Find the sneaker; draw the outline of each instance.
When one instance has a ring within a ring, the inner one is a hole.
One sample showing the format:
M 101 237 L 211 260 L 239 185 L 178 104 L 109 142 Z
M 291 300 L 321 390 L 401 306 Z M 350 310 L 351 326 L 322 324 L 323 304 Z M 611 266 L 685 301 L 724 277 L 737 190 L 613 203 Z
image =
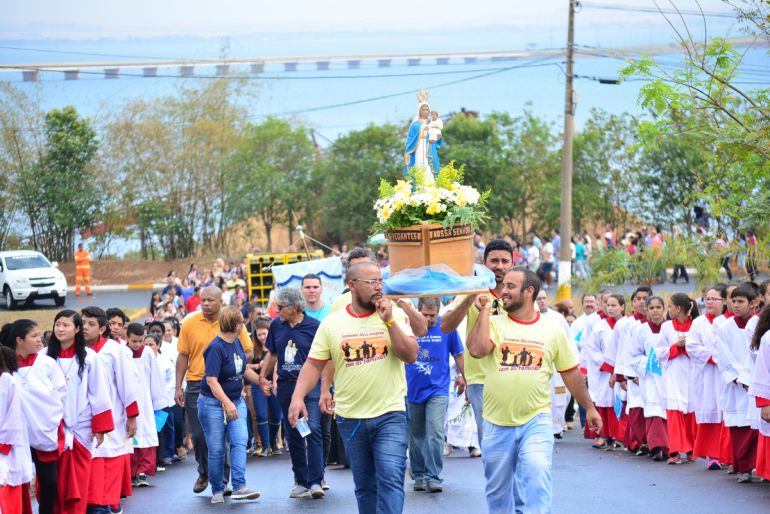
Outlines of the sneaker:
M 289 498 L 305 498 L 309 497 L 310 493 L 310 489 L 297 484 L 295 484 L 290 493 Z
M 166 468 L 163 466 L 156 466 L 156 473 L 163 472 L 165 472 Z
M 453 449 L 451 444 L 445 443 L 443 449 L 443 455 L 446 457 L 450 456 Z
M 740 483 L 750 483 L 752 480 L 752 476 L 750 472 L 748 473 L 738 473 L 737 476 L 737 482 Z
M 270 446 L 270 455 L 276 455 L 274 456 L 282 455 L 282 451 L 279 447 L 276 442 L 273 442 Z
M 712 459 L 708 462 L 707 469 L 708 470 L 719 470 L 721 469 L 721 465 L 717 459 Z
M 728 474 L 736 474 L 736 472 L 733 465 L 732 464 L 728 466 L 726 472 Z
M 195 482 L 193 488 L 193 492 L 197 494 L 201 493 L 201 492 L 205 491 L 208 486 L 208 481 L 207 477 L 204 477 L 200 474 L 198 478 Z
M 438 493 L 443 492 L 443 488 L 441 483 L 436 481 L 431 481 L 429 482 L 428 483 L 428 491 L 431 493 Z
M 428 484 L 423 480 L 420 479 L 415 481 L 414 486 L 414 491 L 427 491 L 428 489 Z
M 260 492 L 252 490 L 245 486 L 244 486 L 232 492 L 232 500 L 251 500 L 256 499 L 260 497 Z
M 225 497 L 232 496 L 233 492 L 232 488 L 228 485 L 226 485 L 225 488 L 224 493 L 223 493 Z
M 142 473 L 141 473 L 137 475 L 137 487 L 149 487 L 150 485 L 148 481 L 147 480 L 146 474 Z
M 659 449 L 655 451 L 654 452 L 652 456 L 652 460 L 656 462 L 662 462 L 664 459 L 663 450 Z
M 310 488 L 310 496 L 314 499 L 319 499 L 324 497 L 325 493 L 321 485 L 319 484 L 313 484 Z
M 634 455 L 639 456 L 645 456 L 649 454 L 649 450 L 647 446 L 645 445 L 641 445 Z
M 211 504 L 223 504 L 225 500 L 224 501 L 224 497 L 223 493 L 219 492 L 213 494 L 210 500 Z
M 667 459 L 666 463 L 670 465 L 675 465 L 682 464 L 683 462 L 680 455 L 676 454 L 671 456 Z
M 123 511 L 121 506 L 116 506 L 118 507 L 112 506 L 110 506 L 110 513 L 113 514 L 123 514 Z
M 322 489 L 325 491 L 326 491 L 330 490 L 330 486 L 325 479 L 322 479 L 321 484 Z
M 564 437 L 563 436 L 561 432 L 554 434 L 554 438 L 560 440 Z
M 256 455 L 261 458 L 266 458 L 270 456 L 271 452 L 270 448 L 266 447 L 263 447 Z
M 473 458 L 477 457 L 481 457 L 481 451 L 479 448 L 471 447 L 469 454 L 469 457 Z
M 137 477 L 132 477 L 131 479 L 132 487 L 138 487 L 138 481 Z

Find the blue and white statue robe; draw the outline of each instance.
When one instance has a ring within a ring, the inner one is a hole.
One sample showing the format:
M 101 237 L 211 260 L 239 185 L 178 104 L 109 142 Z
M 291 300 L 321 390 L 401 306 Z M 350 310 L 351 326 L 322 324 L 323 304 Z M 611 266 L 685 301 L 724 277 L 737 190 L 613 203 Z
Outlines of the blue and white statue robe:
M 415 120 L 411 124 L 406 138 L 404 176 L 408 176 L 408 170 L 413 167 L 416 167 L 424 170 L 426 183 L 430 184 L 434 182 L 434 177 L 439 173 L 440 165 L 438 151 L 442 143 L 442 138 L 434 143 L 429 142 L 428 137 L 427 124 L 419 120 Z

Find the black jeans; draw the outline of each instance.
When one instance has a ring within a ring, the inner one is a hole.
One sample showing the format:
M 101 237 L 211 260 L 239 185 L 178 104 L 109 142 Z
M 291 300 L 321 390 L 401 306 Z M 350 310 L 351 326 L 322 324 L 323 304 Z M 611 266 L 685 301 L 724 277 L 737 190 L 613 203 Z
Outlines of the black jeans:
M 194 448 L 195 458 L 199 475 L 204 478 L 208 479 L 208 450 L 203 430 L 198 417 L 198 398 L 200 390 L 200 381 L 188 381 L 185 393 L 185 405 L 184 409 L 186 420 L 186 428 L 191 437 Z M 229 455 L 229 448 L 225 453 L 226 456 L 224 472 L 224 485 L 228 483 L 230 474 Z
M 574 422 L 575 407 L 574 406 L 574 399 L 570 394 L 568 401 L 565 411 L 565 422 Z
M 331 415 L 321 414 L 321 423 L 323 443 L 323 462 L 325 467 L 330 453 L 331 447 L 331 427 L 332 419 Z
M 672 280 L 675 284 L 680 278 L 684 279 L 685 283 L 689 283 L 689 277 L 686 269 L 682 264 L 678 264 L 674 266 Z
M 32 449 L 32 456 L 35 466 L 38 483 L 39 509 L 39 514 L 53 514 L 55 505 L 57 500 L 57 490 L 58 468 L 57 461 L 49 462 L 43 462 L 38 459 L 35 449 Z

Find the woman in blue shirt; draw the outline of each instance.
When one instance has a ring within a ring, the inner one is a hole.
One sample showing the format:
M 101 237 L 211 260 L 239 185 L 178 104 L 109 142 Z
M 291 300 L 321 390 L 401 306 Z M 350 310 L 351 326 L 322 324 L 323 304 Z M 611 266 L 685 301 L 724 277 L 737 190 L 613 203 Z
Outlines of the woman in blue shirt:
M 230 307 L 221 310 L 219 321 L 220 332 L 211 342 L 203 353 L 205 365 L 205 381 L 202 381 L 198 401 L 198 415 L 201 422 L 208 449 L 208 460 L 209 480 L 212 490 L 211 503 L 224 503 L 224 481 L 225 445 L 226 439 L 230 444 L 230 459 L 233 489 L 232 500 L 256 499 L 261 493 L 247 488 L 245 480 L 245 471 L 248 435 L 247 423 L 249 419 L 246 405 L 241 395 L 244 377 L 250 382 L 259 384 L 259 376 L 246 366 L 246 356 L 238 336 L 242 330 L 244 321 L 238 308 Z

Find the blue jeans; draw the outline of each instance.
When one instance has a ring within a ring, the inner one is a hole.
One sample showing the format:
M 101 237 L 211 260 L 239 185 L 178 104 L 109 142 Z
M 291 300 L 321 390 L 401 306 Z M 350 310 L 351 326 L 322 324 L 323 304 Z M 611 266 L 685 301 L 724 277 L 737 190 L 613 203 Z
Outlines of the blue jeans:
M 443 466 L 444 427 L 448 403 L 448 395 L 437 395 L 430 398 L 423 404 L 409 402 L 409 452 L 411 467 L 415 480 L 423 480 L 429 482 L 441 482 L 440 476 Z
M 552 417 L 550 413 L 537 415 L 524 425 L 513 427 L 495 425 L 487 421 L 484 422 L 485 437 L 482 446 L 482 456 L 485 472 L 487 505 L 490 514 L 505 513 L 515 512 L 538 513 L 550 513 L 552 505 L 552 477 L 551 473 L 553 448 L 554 443 Z
M 403 512 L 404 496 L 404 481 L 408 436 L 407 417 L 405 412 L 397 411 L 387 413 L 377 417 L 368 419 L 345 418 L 337 414 L 336 419 L 338 430 L 344 442 L 354 481 L 359 514 L 399 514 Z
M 200 395 L 198 399 L 198 415 L 203 431 L 208 449 L 208 477 L 212 493 L 219 493 L 224 492 L 225 486 L 224 478 L 225 464 L 226 438 L 230 444 L 230 463 L 233 489 L 236 490 L 246 485 L 245 476 L 248 413 L 245 401 L 239 397 L 234 403 L 237 409 L 238 418 L 234 420 L 229 420 L 225 424 L 224 411 L 220 401 L 211 397 Z
M 252 384 L 252 399 L 256 416 L 257 426 L 262 447 L 265 448 L 275 443 L 280 426 L 282 417 L 281 406 L 277 396 L 273 393 L 269 398 L 264 395 L 260 387 Z
M 484 433 L 483 424 L 483 396 L 484 384 L 471 384 L 467 386 L 468 397 L 470 401 L 477 427 L 477 432 L 479 443 L 482 442 Z
M 320 485 L 324 477 L 323 448 L 320 407 L 318 403 L 320 396 L 320 384 L 316 386 L 305 398 L 305 404 L 308 415 L 307 422 L 312 432 L 304 439 L 296 428 L 288 428 L 288 435 L 289 449 L 295 481 L 299 485 L 308 488 L 315 484 Z M 279 380 L 277 396 L 286 419 L 296 383 Z
M 160 434 L 162 440 L 163 454 L 160 459 L 172 459 L 175 453 L 174 438 L 175 440 L 175 425 L 174 427 L 175 420 L 173 410 L 169 409 L 169 414 Z

